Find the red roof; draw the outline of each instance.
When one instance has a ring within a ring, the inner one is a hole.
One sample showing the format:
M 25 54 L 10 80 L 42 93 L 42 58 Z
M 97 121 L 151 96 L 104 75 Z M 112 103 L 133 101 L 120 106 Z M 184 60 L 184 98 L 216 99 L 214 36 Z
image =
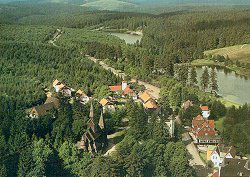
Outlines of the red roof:
M 214 120 L 208 120 L 209 127 L 214 129 L 215 128 L 215 124 Z
M 216 172 L 210 177 L 219 177 L 219 173 L 217 172 Z
M 130 95 L 134 93 L 133 90 L 128 87 L 126 87 L 123 92 L 125 96 L 126 95 L 128 95 L 126 94 Z
M 208 106 L 201 106 L 201 110 L 204 111 L 209 111 L 209 110 Z
M 217 134 L 215 130 L 209 127 L 204 127 L 198 131 L 197 134 L 197 138 L 205 136 L 216 136 L 216 134 Z
M 111 92 L 117 92 L 122 90 L 122 86 L 109 86 Z
M 201 129 L 205 127 L 208 128 L 214 129 L 215 128 L 215 124 L 214 120 L 210 120 L 206 121 L 201 115 L 199 115 L 193 119 L 192 122 L 193 131 L 196 132 Z

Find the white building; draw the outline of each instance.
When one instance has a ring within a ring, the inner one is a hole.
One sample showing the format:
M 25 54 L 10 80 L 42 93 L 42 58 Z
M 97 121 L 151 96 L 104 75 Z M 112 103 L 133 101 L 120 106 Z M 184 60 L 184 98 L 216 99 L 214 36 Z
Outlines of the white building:
M 213 161 L 214 167 L 219 167 L 224 160 L 224 159 L 235 158 L 236 153 L 235 149 L 231 146 L 232 147 L 226 147 L 223 145 L 217 145 L 217 146 L 213 152 L 212 151 L 211 158 L 212 163 Z
M 209 106 L 202 106 L 200 107 L 202 111 L 202 115 L 205 119 L 209 119 L 208 118 L 210 115 L 210 111 L 208 107 Z
M 174 137 L 175 127 L 175 121 L 172 117 L 172 115 L 169 120 L 166 122 L 165 122 L 169 131 L 170 136 L 171 138 Z

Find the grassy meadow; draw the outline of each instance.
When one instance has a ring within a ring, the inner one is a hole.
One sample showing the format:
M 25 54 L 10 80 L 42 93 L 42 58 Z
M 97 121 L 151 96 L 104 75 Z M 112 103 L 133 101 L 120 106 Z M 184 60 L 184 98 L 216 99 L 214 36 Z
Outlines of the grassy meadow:
M 228 56 L 229 58 L 230 59 L 235 62 L 236 61 L 238 60 L 240 63 L 244 63 L 245 64 L 250 63 L 250 44 L 244 44 L 242 45 L 237 45 L 229 47 L 222 48 L 213 50 L 206 51 L 203 53 L 207 56 L 210 55 L 210 54 L 214 56 L 215 55 L 221 55 L 225 57 Z

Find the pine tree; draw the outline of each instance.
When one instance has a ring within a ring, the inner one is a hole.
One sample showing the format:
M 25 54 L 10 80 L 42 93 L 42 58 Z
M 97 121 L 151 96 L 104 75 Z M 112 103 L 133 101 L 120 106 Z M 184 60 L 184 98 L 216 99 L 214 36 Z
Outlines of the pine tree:
M 219 89 L 217 81 L 217 74 L 214 68 L 212 68 L 210 76 L 211 80 L 210 85 L 211 91 L 216 92 L 218 92 Z
M 201 84 L 200 82 L 202 88 L 204 91 L 208 88 L 209 84 L 209 75 L 207 67 L 206 67 L 200 79 L 201 80 Z
M 197 73 L 195 68 L 193 66 L 190 73 L 190 84 L 192 85 L 196 85 L 198 82 L 197 77 Z

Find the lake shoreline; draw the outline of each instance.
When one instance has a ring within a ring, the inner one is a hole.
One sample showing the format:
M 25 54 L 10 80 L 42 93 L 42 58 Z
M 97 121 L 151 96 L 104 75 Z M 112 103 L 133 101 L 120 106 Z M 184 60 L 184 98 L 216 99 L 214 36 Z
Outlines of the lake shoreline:
M 247 77 L 249 80 L 250 78 L 250 69 L 242 68 L 243 67 L 231 66 L 225 66 L 223 63 L 219 62 L 215 62 L 211 60 L 207 59 L 200 59 L 192 61 L 191 65 L 194 66 L 202 66 L 219 67 L 224 68 L 236 73 L 236 74 L 240 76 Z

